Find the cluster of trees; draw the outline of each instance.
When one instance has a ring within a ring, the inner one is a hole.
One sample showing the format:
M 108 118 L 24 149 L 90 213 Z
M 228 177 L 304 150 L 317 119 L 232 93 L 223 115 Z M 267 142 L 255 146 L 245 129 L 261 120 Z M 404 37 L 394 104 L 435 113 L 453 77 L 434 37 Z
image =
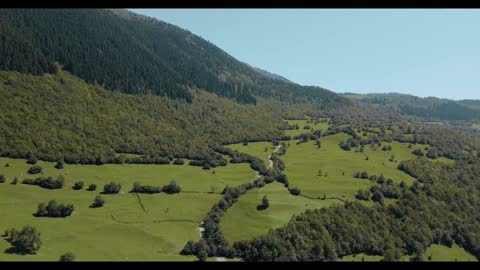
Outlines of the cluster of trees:
M 44 203 L 40 203 L 37 208 L 37 213 L 36 211 L 35 216 L 40 217 L 65 217 L 70 216 L 73 211 L 74 211 L 74 207 L 73 204 L 63 205 L 65 204 L 58 204 L 58 202 L 54 200 L 50 200 L 47 205 Z
M 172 180 L 169 184 L 165 185 L 162 187 L 156 186 L 144 185 L 142 186 L 139 182 L 135 182 L 131 191 L 129 192 L 135 193 L 139 193 L 154 194 L 163 192 L 169 194 L 179 193 L 181 191 L 181 187 L 175 182 L 177 181 Z
M 274 160 L 274 167 L 267 170 L 261 159 L 262 166 L 250 165 L 255 170 L 266 175 L 262 179 L 257 179 L 252 182 L 233 188 L 226 186 L 221 194 L 223 195 L 220 201 L 214 205 L 203 221 L 203 225 L 204 230 L 202 234 L 202 239 L 197 243 L 189 241 L 180 253 L 184 255 L 195 255 L 201 260 L 205 260 L 207 256 L 221 256 L 231 258 L 235 257 L 235 250 L 229 246 L 220 229 L 220 218 L 233 204 L 237 202 L 240 197 L 248 191 L 254 188 L 258 188 L 262 187 L 267 183 L 267 179 L 272 180 L 269 182 L 284 178 L 286 182 L 286 177 L 278 168 L 282 166 L 275 165 L 280 159 L 278 158 Z M 216 147 L 215 150 L 223 154 L 234 155 L 240 155 L 237 151 L 220 147 Z M 288 186 L 288 181 L 285 185 Z
M 112 182 L 109 183 L 104 185 L 103 194 L 116 194 L 120 192 L 121 188 L 121 184 L 112 181 Z
M 35 254 L 40 249 L 43 244 L 40 237 L 41 235 L 39 231 L 35 228 L 27 225 L 20 230 L 13 228 L 4 231 L 3 237 L 12 245 L 12 248 L 7 251 L 16 253 L 23 254 Z
M 24 179 L 21 184 L 34 185 L 39 186 L 39 187 L 47 189 L 59 189 L 63 188 L 65 180 L 63 176 L 61 175 L 54 180 L 52 177 L 39 177 L 33 180 L 34 179 Z

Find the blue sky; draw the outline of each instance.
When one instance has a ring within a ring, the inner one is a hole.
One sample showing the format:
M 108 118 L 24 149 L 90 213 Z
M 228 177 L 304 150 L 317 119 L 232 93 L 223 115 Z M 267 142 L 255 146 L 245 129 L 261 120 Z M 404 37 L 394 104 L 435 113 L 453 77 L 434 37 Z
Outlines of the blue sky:
M 403 9 L 394 10 L 384 9 L 312 9 L 187 9 L 133 9 L 137 13 L 147 15 L 176 25 L 192 32 L 215 44 L 239 60 L 280 75 L 300 84 L 321 86 L 336 92 L 355 92 L 360 93 L 383 92 L 397 92 L 423 96 L 433 96 L 455 99 L 480 99 L 480 36 L 478 29 L 480 22 L 480 10 L 444 9 L 423 10 Z

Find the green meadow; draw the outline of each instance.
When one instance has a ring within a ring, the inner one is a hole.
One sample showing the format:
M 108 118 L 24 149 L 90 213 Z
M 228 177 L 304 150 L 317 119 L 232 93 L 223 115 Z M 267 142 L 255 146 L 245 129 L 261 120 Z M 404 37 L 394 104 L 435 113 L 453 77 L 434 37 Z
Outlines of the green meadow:
M 243 143 L 234 144 L 226 145 L 225 148 L 229 148 L 233 150 L 236 150 L 242 153 L 244 153 L 260 158 L 265 161 L 264 162 L 267 167 L 269 163 L 268 159 L 269 155 L 273 152 L 274 148 L 271 142 L 251 142 L 247 144 L 249 145 L 243 145 Z
M 472 255 L 459 246 L 455 244 L 451 247 L 440 245 L 433 245 L 428 248 L 424 253 L 422 257 L 423 261 L 467 261 L 478 262 L 478 260 Z
M 27 164 L 25 160 L 20 159 L 0 158 L 0 174 L 4 174 L 9 183 L 15 176 L 21 181 L 26 178 L 34 178 L 40 176 L 49 176 L 56 177 L 61 174 L 66 178 L 65 182 L 67 187 L 71 187 L 76 181 L 84 181 L 87 186 L 90 184 L 97 184 L 98 188 L 103 188 L 103 185 L 112 181 L 119 182 L 122 186 L 122 191 L 127 192 L 132 188 L 133 183 L 137 181 L 143 184 L 162 186 L 174 180 L 180 185 L 183 191 L 206 192 L 221 192 L 226 185 L 233 186 L 237 186 L 248 182 L 255 177 L 255 172 L 251 169 L 247 163 L 236 164 L 204 170 L 200 167 L 191 166 L 187 165 L 188 161 L 183 165 L 175 165 L 171 164 L 161 165 L 139 164 L 107 164 L 99 166 L 93 165 L 73 165 L 65 164 L 63 169 L 58 169 L 54 168 L 55 163 L 39 161 L 37 164 L 43 168 L 43 174 L 29 175 L 27 172 L 32 165 Z M 5 167 L 8 162 L 9 166 Z
M 329 125 L 327 122 L 314 124 L 316 123 L 312 122 L 313 123 L 307 123 L 307 120 L 288 120 L 288 124 L 293 125 L 298 124 L 299 128 L 300 129 L 292 130 L 285 130 L 285 134 L 294 137 L 292 136 L 298 135 L 304 133 L 310 133 L 314 131 L 315 130 L 321 130 L 324 132 L 328 129 Z M 310 129 L 304 129 L 305 125 L 306 126 L 310 126 Z
M 403 160 L 409 160 L 417 157 L 411 153 L 415 148 L 421 148 L 424 153 L 425 145 L 415 145 L 411 148 L 408 148 L 408 144 L 399 142 L 385 143 L 381 145 L 390 145 L 393 149 L 389 151 L 382 151 L 380 146 L 372 150 L 369 145 L 364 148 L 364 152 L 356 152 L 356 147 L 349 151 L 345 151 L 339 147 L 339 143 L 348 139 L 349 135 L 342 133 L 320 138 L 322 148 L 318 148 L 312 141 L 306 143 L 298 144 L 292 141 L 287 149 L 287 153 L 282 159 L 284 160 L 286 167 L 285 171 L 289 180 L 290 186 L 300 188 L 303 194 L 315 197 L 320 197 L 324 195 L 328 197 L 338 197 L 346 199 L 353 199 L 358 189 L 367 189 L 372 186 L 372 182 L 368 180 L 355 178 L 354 173 L 366 171 L 371 175 L 378 175 L 383 174 L 385 177 L 390 178 L 396 183 L 404 181 L 408 184 L 412 184 L 414 179 L 397 168 L 399 163 Z M 451 162 L 449 159 L 443 158 L 437 161 Z M 393 155 L 395 161 L 389 161 Z
M 451 247 L 440 245 L 433 244 L 422 254 L 422 260 L 428 262 L 428 261 L 437 262 L 450 262 L 454 261 L 467 262 L 478 262 L 478 260 L 472 255 L 467 252 L 461 247 L 455 244 Z M 384 257 L 380 256 L 374 256 L 362 254 L 358 254 L 354 255 L 341 257 L 340 261 L 352 262 L 369 261 L 379 261 Z M 409 261 L 411 257 L 407 256 L 403 256 L 400 261 Z
M 93 165 L 65 165 L 64 169 L 58 170 L 53 167 L 55 163 L 38 161 L 37 165 L 43 166 L 43 176 L 53 176 L 64 175 L 66 179 L 64 188 L 59 190 L 49 190 L 34 186 L 25 185 L 20 183 L 24 178 L 35 178 L 41 174 L 30 175 L 26 173 L 30 165 L 24 160 L 18 159 L 0 158 L 0 174 L 5 175 L 7 181 L 0 185 L 0 232 L 13 227 L 20 228 L 25 225 L 33 225 L 42 233 L 43 246 L 36 255 L 21 255 L 0 253 L 0 261 L 17 260 L 58 260 L 59 256 L 68 251 L 73 252 L 78 260 L 113 260 L 118 261 L 143 260 L 195 260 L 195 257 L 178 255 L 188 239 L 198 241 L 200 237 L 198 227 L 211 208 L 221 197 L 219 193 L 226 185 L 233 186 L 245 183 L 254 178 L 255 174 L 247 164 L 234 164 L 209 170 L 186 165 L 137 165 L 127 164 L 117 165 L 111 164 L 99 166 Z M 61 203 L 73 203 L 75 208 L 72 216 L 65 218 L 44 218 L 34 217 L 38 204 L 54 199 Z M 135 181 L 145 184 L 162 186 L 174 179 L 182 188 L 182 192 L 172 195 L 162 194 L 139 194 L 139 198 L 134 194 L 128 193 Z M 104 184 L 114 180 L 122 184 L 122 192 L 114 195 L 102 195 L 106 202 L 102 208 L 89 208 L 94 198 L 101 192 Z M 98 189 L 92 192 L 84 190 L 75 191 L 71 187 L 75 181 L 84 181 L 86 186 L 96 184 Z M 0 250 L 7 250 L 11 244 L 0 238 Z M 19 181 L 17 185 L 9 184 L 14 177 L 18 177 Z M 141 207 L 139 200 L 143 203 L 144 208 Z
M 267 233 L 269 229 L 277 228 L 288 223 L 292 216 L 303 212 L 308 209 L 320 208 L 340 203 L 338 200 L 319 200 L 309 199 L 304 197 L 291 195 L 287 189 L 280 183 L 274 182 L 259 189 L 255 189 L 248 192 L 239 199 L 226 213 L 222 218 L 221 223 L 221 229 L 227 240 L 231 244 L 237 241 L 250 239 Z M 261 200 L 266 194 L 270 206 L 264 210 L 257 210 L 257 205 L 261 204 Z

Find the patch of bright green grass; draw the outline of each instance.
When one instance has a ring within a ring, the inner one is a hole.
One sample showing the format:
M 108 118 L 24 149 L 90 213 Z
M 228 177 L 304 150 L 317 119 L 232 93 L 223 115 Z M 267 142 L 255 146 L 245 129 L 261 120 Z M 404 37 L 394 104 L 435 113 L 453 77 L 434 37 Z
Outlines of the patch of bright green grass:
M 0 187 L 0 231 L 14 227 L 19 229 L 25 225 L 32 225 L 40 231 L 43 245 L 36 255 L 25 255 L 7 254 L 2 252 L 11 246 L 4 239 L 0 239 L 0 261 L 20 260 L 25 261 L 31 260 L 38 261 L 55 261 L 64 253 L 68 251 L 73 252 L 78 260 L 108 261 L 155 260 L 195 260 L 193 256 L 187 257 L 178 255 L 188 239 L 197 241 L 201 238 L 197 229 L 201 220 L 208 212 L 213 204 L 219 200 L 220 194 L 200 194 L 182 193 L 171 195 L 164 194 L 140 195 L 142 201 L 147 212 L 142 209 L 135 194 L 102 195 L 106 202 L 103 207 L 94 209 L 89 206 L 99 191 L 91 192 L 83 190 L 75 191 L 69 188 L 58 190 L 48 190 L 29 185 L 2 183 Z M 47 202 L 54 199 L 61 203 L 73 203 L 75 208 L 72 216 L 64 218 L 37 218 L 32 215 L 36 210 L 38 203 Z M 121 222 L 132 222 L 127 224 Z
M 118 164 L 107 164 L 99 166 L 93 165 L 73 165 L 65 164 L 63 169 L 58 169 L 54 168 L 55 163 L 39 161 L 37 164 L 43 168 L 43 174 L 29 175 L 26 171 L 33 165 L 27 164 L 25 160 L 21 159 L 0 158 L 0 174 L 4 174 L 9 184 L 14 177 L 18 177 L 20 183 L 24 178 L 35 178 L 41 176 L 49 176 L 56 177 L 61 174 L 66 178 L 66 188 L 71 188 L 76 181 L 84 181 L 86 186 L 90 184 L 96 184 L 98 189 L 102 189 L 103 185 L 112 181 L 119 182 L 122 186 L 122 191 L 127 192 L 132 188 L 133 183 L 137 181 L 145 185 L 149 185 L 162 186 L 174 180 L 180 185 L 183 191 L 210 192 L 221 192 L 226 185 L 233 186 L 237 186 L 251 181 L 255 176 L 255 172 L 251 169 L 247 163 L 236 164 L 204 170 L 200 167 L 184 165 Z M 7 162 L 10 167 L 3 167 Z
M 288 124 L 293 125 L 297 124 L 299 125 L 299 129 L 295 130 L 285 130 L 285 134 L 294 137 L 292 136 L 298 135 L 304 133 L 310 133 L 314 131 L 315 130 L 321 130 L 324 132 L 328 130 L 329 125 L 327 122 L 319 123 L 315 124 L 314 122 L 310 123 L 307 123 L 307 120 L 288 120 Z M 310 129 L 303 129 L 306 125 L 310 126 Z
M 353 199 L 359 189 L 367 189 L 371 187 L 373 183 L 368 180 L 354 178 L 354 174 L 359 171 L 367 171 L 370 175 L 374 174 L 378 176 L 383 173 L 385 177 L 393 179 L 395 183 L 399 183 L 404 180 L 407 184 L 412 184 L 414 179 L 408 175 L 397 169 L 399 161 L 416 158 L 411 152 L 414 149 L 409 149 L 407 144 L 396 142 L 391 142 L 392 151 L 373 150 L 366 146 L 363 153 L 356 153 L 354 149 L 347 151 L 342 150 L 338 145 L 341 141 L 347 140 L 349 136 L 343 133 L 321 138 L 320 140 L 322 144 L 321 148 L 317 148 L 312 141 L 298 145 L 291 142 L 286 154 L 282 159 L 284 160 L 286 167 L 285 171 L 289 180 L 290 186 L 300 188 L 303 194 L 315 197 L 323 196 L 324 194 L 328 197 L 332 196 L 344 198 Z M 393 153 L 397 162 L 389 162 Z M 320 169 L 322 176 L 318 176 Z
M 143 156 L 141 155 L 136 154 L 124 153 L 115 153 L 116 158 L 117 157 L 124 156 L 127 158 L 135 158 Z
M 441 245 L 431 245 L 424 253 L 422 257 L 424 261 L 478 261 L 474 256 L 467 252 L 461 247 L 455 244 L 451 248 Z M 431 255 L 431 260 L 428 259 Z
M 248 154 L 252 156 L 260 158 L 264 160 L 266 167 L 269 164 L 268 157 L 274 150 L 273 144 L 270 142 L 251 142 L 247 144 L 249 145 L 243 145 L 243 143 L 233 144 L 224 146 L 226 147 L 224 148 L 230 148 L 230 149 L 239 151 L 239 152 Z
M 353 255 L 347 256 L 345 256 L 339 259 L 338 261 L 352 262 L 360 262 L 362 261 L 369 262 L 382 261 L 380 260 L 384 257 L 380 256 L 375 256 L 367 255 L 362 253 L 360 254 Z
M 293 215 L 301 213 L 308 209 L 312 209 L 325 207 L 341 202 L 334 200 L 314 200 L 298 196 L 291 195 L 287 189 L 281 184 L 276 182 L 268 184 L 261 188 L 252 190 L 243 195 L 225 214 L 222 218 L 220 226 L 225 238 L 232 244 L 237 241 L 250 239 L 267 233 L 269 229 L 277 228 L 287 224 Z M 261 200 L 265 194 L 268 198 L 270 206 L 264 210 L 257 210 L 257 205 L 261 204 Z

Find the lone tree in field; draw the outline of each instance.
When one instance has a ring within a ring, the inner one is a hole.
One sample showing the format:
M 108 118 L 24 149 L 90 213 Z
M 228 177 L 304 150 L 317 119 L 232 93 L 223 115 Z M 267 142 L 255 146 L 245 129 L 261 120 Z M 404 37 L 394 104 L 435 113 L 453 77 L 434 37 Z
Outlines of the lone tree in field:
M 60 256 L 60 257 L 59 261 L 62 262 L 70 262 L 75 261 L 75 257 L 73 253 L 69 252 L 68 252 L 64 254 Z
M 99 195 L 97 195 L 94 200 L 94 201 L 91 206 L 91 208 L 98 208 L 103 206 L 105 202 L 105 200 Z
M 35 165 L 38 161 L 38 160 L 34 154 L 30 154 L 28 159 L 27 162 L 28 164 Z
M 6 180 L 4 175 L 2 175 L 4 174 L 0 175 L 0 183 L 4 183 Z
M 74 190 L 79 190 L 83 189 L 84 185 L 84 182 L 83 181 L 79 181 L 73 184 L 75 185 L 72 187 Z
M 90 184 L 87 190 L 88 191 L 95 191 L 97 187 L 96 184 Z
M 16 177 L 12 180 L 11 184 L 14 185 L 16 185 L 18 182 L 18 178 Z
M 13 248 L 12 249 L 13 252 L 21 254 L 35 254 L 39 250 L 42 245 L 42 242 L 40 238 L 40 233 L 34 227 L 27 225 L 19 231 L 13 228 L 7 231 L 5 235 L 5 239 L 12 244 Z
M 57 161 L 56 165 L 54 167 L 57 169 L 63 169 L 64 167 L 64 162 L 62 160 L 58 160 L 60 161 Z

